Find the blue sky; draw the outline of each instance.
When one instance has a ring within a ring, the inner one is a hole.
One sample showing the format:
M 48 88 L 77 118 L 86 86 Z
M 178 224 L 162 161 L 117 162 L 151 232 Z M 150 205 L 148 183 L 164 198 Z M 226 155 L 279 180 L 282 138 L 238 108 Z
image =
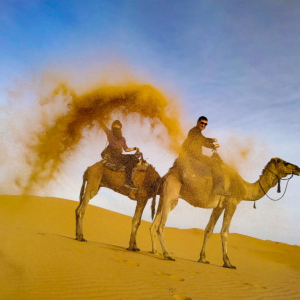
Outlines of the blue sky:
M 242 143 L 251 138 L 257 155 L 264 158 L 250 170 L 245 169 L 244 174 L 249 181 L 254 181 L 270 158 L 276 156 L 299 165 L 300 133 L 300 87 L 299 83 L 300 67 L 300 3 L 296 1 L 107 1 L 41 1 L 1 0 L 0 6 L 0 104 L 5 112 L 9 104 L 10 113 L 24 100 L 23 108 L 30 105 L 30 99 L 12 99 L 8 91 L 20 88 L 19 83 L 30 77 L 38 77 L 49 68 L 61 70 L 69 69 L 81 73 L 84 79 L 94 65 L 100 66 L 115 61 L 122 62 L 142 81 L 148 82 L 172 95 L 181 103 L 184 127 L 187 131 L 201 114 L 209 117 L 209 125 L 205 132 L 208 136 L 217 137 L 222 145 L 221 152 L 235 154 L 229 138 L 232 134 Z M 262 210 L 255 213 L 245 208 L 240 209 L 249 217 L 249 224 L 241 224 L 242 216 L 234 222 L 232 231 L 267 239 L 267 238 L 300 244 L 300 236 L 296 229 L 299 225 L 300 191 L 297 187 L 299 178 L 294 178 L 290 184 L 288 194 L 280 204 L 260 200 Z M 192 209 L 180 203 L 181 215 L 174 211 L 167 225 L 183 227 L 204 227 L 197 218 L 205 219 L 208 215 L 201 210 Z M 131 210 L 126 211 L 127 202 L 118 202 L 117 195 L 107 194 L 114 201 L 94 203 L 103 207 L 132 214 L 133 204 L 128 204 Z M 63 184 L 56 196 L 62 195 L 70 199 L 77 199 L 76 193 L 70 191 Z M 165 152 L 167 165 L 161 168 L 161 175 L 169 168 L 174 158 Z M 3 128 L 9 128 L 9 115 L 2 113 L 0 120 Z M 281 220 L 285 227 L 271 230 L 279 222 L 275 217 L 270 221 L 270 212 Z M 80 185 L 81 169 L 77 179 L 65 177 L 66 182 L 72 181 L 76 185 Z M 254 218 L 257 227 L 248 228 Z M 194 219 L 194 223 L 187 223 L 188 219 Z M 183 221 L 176 224 L 176 218 Z M 154 162 L 156 157 L 150 157 Z

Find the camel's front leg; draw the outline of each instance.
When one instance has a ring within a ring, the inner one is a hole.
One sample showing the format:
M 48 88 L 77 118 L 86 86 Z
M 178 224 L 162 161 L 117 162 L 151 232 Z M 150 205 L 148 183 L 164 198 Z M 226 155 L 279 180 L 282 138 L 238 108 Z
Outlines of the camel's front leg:
M 200 262 L 208 264 L 209 263 L 206 259 L 206 254 L 205 249 L 206 251 L 206 245 L 208 240 L 212 234 L 213 232 L 213 230 L 220 216 L 224 209 L 224 207 L 218 207 L 214 208 L 209 221 L 205 229 L 203 245 L 201 251 L 200 255 L 200 259 L 197 261 Z
M 76 220 L 76 240 L 83 242 L 87 242 L 86 241 L 83 236 L 83 219 L 85 211 L 87 204 L 80 203 L 75 212 Z
M 136 251 L 140 251 L 136 244 L 136 239 L 137 231 L 140 225 L 141 221 L 142 214 L 144 210 L 145 206 L 147 202 L 147 199 L 138 199 L 137 202 L 137 204 L 134 216 L 132 220 L 132 229 L 129 244 L 129 248 L 128 246 L 127 250 Z
M 76 220 L 76 240 L 84 242 L 86 242 L 86 241 L 83 236 L 83 220 L 86 208 L 88 204 L 90 199 L 94 197 L 97 193 L 98 192 L 94 189 L 93 191 L 89 185 L 89 183 L 87 183 L 85 194 L 82 200 L 77 208 L 75 212 Z
M 227 243 L 229 231 L 229 227 L 234 213 L 237 205 L 234 203 L 227 203 L 225 210 L 223 224 L 221 232 L 222 243 L 223 255 L 223 259 L 224 263 L 223 267 L 232 269 L 236 269 L 236 267 L 231 264 L 227 253 Z

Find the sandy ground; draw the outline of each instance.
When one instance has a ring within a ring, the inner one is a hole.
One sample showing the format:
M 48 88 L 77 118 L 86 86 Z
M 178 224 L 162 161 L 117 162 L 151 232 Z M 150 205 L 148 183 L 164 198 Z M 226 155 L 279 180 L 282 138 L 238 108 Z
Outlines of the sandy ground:
M 78 202 L 54 198 L 44 198 L 32 196 L 0 196 L 0 299 L 175 299 L 179 300 L 198 299 L 300 299 L 300 247 L 257 239 L 237 234 L 230 233 L 228 251 L 232 262 L 238 270 L 223 269 L 220 234 L 216 233 L 210 239 L 207 251 L 207 258 L 212 264 L 208 265 L 197 263 L 203 238 L 203 230 L 197 229 L 184 230 L 166 227 L 165 235 L 168 249 L 176 261 L 164 261 L 161 256 L 157 257 L 150 253 L 151 247 L 149 231 L 150 223 L 142 221 L 137 240 L 141 251 L 136 253 L 127 251 L 132 218 L 89 205 L 84 219 L 84 232 L 87 243 L 75 241 L 75 212 Z

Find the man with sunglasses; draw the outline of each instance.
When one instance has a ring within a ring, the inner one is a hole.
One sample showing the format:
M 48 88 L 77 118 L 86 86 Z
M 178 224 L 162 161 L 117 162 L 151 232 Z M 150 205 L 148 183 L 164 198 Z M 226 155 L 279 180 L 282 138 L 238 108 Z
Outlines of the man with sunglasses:
M 190 130 L 187 137 L 182 145 L 183 155 L 201 162 L 203 162 L 211 168 L 213 179 L 213 187 L 212 194 L 219 195 L 228 196 L 231 194 L 224 190 L 224 177 L 222 173 L 221 164 L 221 159 L 216 159 L 214 155 L 214 157 L 210 157 L 202 154 L 202 147 L 206 147 L 215 150 L 221 146 L 218 144 L 213 144 L 219 141 L 215 138 L 208 138 L 203 136 L 202 132 L 208 124 L 208 119 L 204 116 L 200 116 L 197 122 L 197 125 Z

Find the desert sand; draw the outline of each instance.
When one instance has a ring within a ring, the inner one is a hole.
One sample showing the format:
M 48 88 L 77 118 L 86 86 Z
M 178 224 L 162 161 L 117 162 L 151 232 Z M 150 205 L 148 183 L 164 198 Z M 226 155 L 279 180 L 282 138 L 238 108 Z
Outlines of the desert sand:
M 179 300 L 194 299 L 300 299 L 300 246 L 262 240 L 234 233 L 229 234 L 229 255 L 237 270 L 223 269 L 220 234 L 216 232 L 210 239 L 207 250 L 208 265 L 197 263 L 203 239 L 203 230 L 166 228 L 165 235 L 167 246 L 175 262 L 163 260 L 162 256 L 156 256 L 150 253 L 151 245 L 149 230 L 150 223 L 143 221 L 138 232 L 137 241 L 141 252 L 131 252 L 127 251 L 131 227 L 131 217 L 120 214 L 89 205 L 84 218 L 84 232 L 87 243 L 75 241 L 75 212 L 78 202 L 62 199 L 31 196 L 0 196 L 0 280 L 1 284 L 0 299 L 175 299 Z

